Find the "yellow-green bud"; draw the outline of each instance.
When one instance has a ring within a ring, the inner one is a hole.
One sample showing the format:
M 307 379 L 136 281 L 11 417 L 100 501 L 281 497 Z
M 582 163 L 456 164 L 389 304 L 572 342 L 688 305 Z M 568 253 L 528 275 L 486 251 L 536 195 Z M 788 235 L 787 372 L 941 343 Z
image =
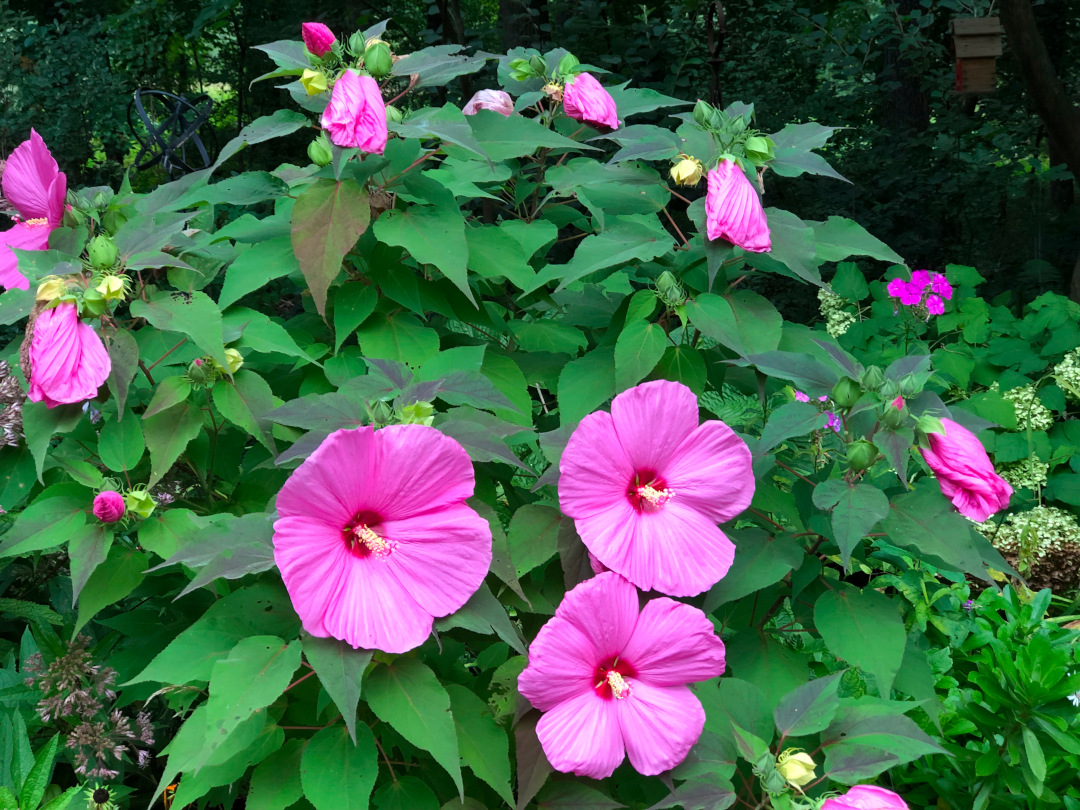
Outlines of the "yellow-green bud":
M 326 76 L 321 70 L 305 69 L 301 76 L 300 81 L 306 92 L 310 96 L 318 95 L 326 91 L 328 85 Z
M 429 426 L 433 423 L 434 406 L 428 402 L 417 402 L 400 408 L 402 424 L 419 424 Z
M 709 125 L 716 114 L 715 110 L 709 103 L 699 99 L 695 105 L 693 112 L 693 116 L 696 123 L 700 126 L 705 127 Z
M 689 156 L 683 155 L 681 160 L 674 164 L 669 172 L 672 179 L 677 185 L 684 186 L 696 186 L 701 180 L 703 173 L 703 167 L 701 162 L 695 158 Z
M 397 108 L 391 105 L 386 105 L 386 115 L 388 123 L 400 123 L 403 119 L 403 113 Z
M 131 490 L 123 495 L 124 500 L 127 511 L 135 514 L 143 519 L 147 519 L 152 513 L 156 507 L 156 503 L 147 490 Z
M 108 207 L 112 194 L 111 192 L 99 191 L 95 193 L 91 201 L 93 207 L 99 211 L 102 211 Z
M 89 260 L 92 266 L 98 269 L 104 269 L 114 266 L 118 257 L 118 250 L 111 237 L 101 234 L 91 239 L 87 248 Z
M 368 43 L 364 55 L 364 67 L 371 76 L 378 80 L 390 75 L 393 67 L 393 59 L 388 43 L 377 39 Z
M 858 383 L 848 377 L 842 377 L 835 385 L 831 393 L 831 399 L 839 406 L 843 408 L 851 408 L 863 393 Z
M 52 301 L 63 295 L 66 291 L 66 281 L 56 276 L 47 276 L 38 287 L 36 294 L 36 301 L 46 303 Z
M 82 299 L 82 304 L 80 308 L 80 316 L 87 317 L 98 317 L 104 314 L 107 309 L 107 302 L 105 297 L 97 288 L 87 288 L 83 294 Z
M 106 301 L 119 300 L 123 300 L 125 296 L 126 279 L 122 276 L 110 275 L 102 278 L 101 282 L 97 285 L 96 290 L 102 294 Z
M 794 787 L 802 787 L 815 779 L 815 772 L 816 764 L 810 755 L 798 749 L 788 749 L 780 754 L 777 760 L 777 769 L 787 782 Z
M 847 458 L 849 466 L 856 472 L 862 472 L 870 468 L 877 458 L 879 454 L 878 448 L 873 444 L 865 440 L 858 440 L 848 445 L 847 450 Z
M 328 165 L 332 162 L 333 156 L 332 148 L 329 140 L 325 133 L 322 133 L 308 145 L 307 152 L 309 159 L 316 165 L 321 167 Z

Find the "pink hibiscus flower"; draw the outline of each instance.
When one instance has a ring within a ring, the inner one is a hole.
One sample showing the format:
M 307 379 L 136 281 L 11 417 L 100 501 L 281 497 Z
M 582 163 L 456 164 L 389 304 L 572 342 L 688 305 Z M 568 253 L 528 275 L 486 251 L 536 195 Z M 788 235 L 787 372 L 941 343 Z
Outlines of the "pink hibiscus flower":
M 29 289 L 29 281 L 17 270 L 18 260 L 10 248 L 29 250 L 43 250 L 47 248 L 50 232 L 60 225 L 64 212 L 64 202 L 66 194 L 66 175 L 62 173 L 40 135 L 32 129 L 30 138 L 15 148 L 4 165 L 2 184 L 3 195 L 14 207 L 19 215 L 13 228 L 0 233 L 0 284 L 5 288 Z
M 330 101 L 321 116 L 321 124 L 332 143 L 344 148 L 358 148 L 367 153 L 383 154 L 388 138 L 388 133 L 385 104 L 377 81 L 370 76 L 359 74 L 352 70 L 346 70 L 334 83 Z
M 76 305 L 71 302 L 63 302 L 41 312 L 34 323 L 29 353 L 31 371 L 28 398 L 33 402 L 44 401 L 49 408 L 83 401 L 95 397 L 111 371 L 111 360 L 98 334 L 88 325 L 80 321 Z
M 880 787 L 869 785 L 858 785 L 851 788 L 846 794 L 826 799 L 822 806 L 822 810 L 908 810 L 908 805 L 900 796 L 889 790 Z
M 464 503 L 474 490 L 473 463 L 459 443 L 430 426 L 397 424 L 375 431 L 371 426 L 335 431 L 291 475 L 276 499 L 279 517 L 274 526 L 275 559 L 304 629 L 313 636 L 339 638 L 355 647 L 401 653 L 419 646 L 429 636 L 434 618 L 456 612 L 478 589 L 491 565 L 492 541 L 489 523 Z
M 587 73 L 580 73 L 566 83 L 563 94 L 564 111 L 568 117 L 596 128 L 604 132 L 616 130 L 619 126 L 616 105 L 612 97 L 594 77 Z
M 935 474 L 943 494 L 950 499 L 959 512 L 974 521 L 983 522 L 995 513 L 1008 507 L 1013 489 L 996 471 L 983 445 L 973 433 L 950 419 L 942 418 L 943 433 L 926 433 L 930 448 L 919 448 L 928 465 Z
M 708 589 L 726 574 L 733 560 L 734 545 L 715 524 L 730 520 L 749 506 L 755 487 L 749 448 L 728 426 L 719 420 L 698 423 L 698 402 L 692 391 L 680 383 L 658 379 L 627 390 L 613 399 L 610 412 L 588 414 L 574 431 L 560 460 L 559 506 L 574 522 L 583 542 L 602 564 L 644 590 L 657 590 L 670 595 L 693 596 Z
M 639 610 L 638 591 L 621 576 L 609 571 L 584 582 L 566 594 L 554 617 L 545 624 L 530 647 L 529 664 L 517 679 L 520 693 L 535 707 L 545 712 L 535 728 L 546 756 L 556 770 L 599 779 L 609 777 L 627 754 L 633 767 L 644 775 L 657 775 L 679 764 L 700 736 L 706 719 L 702 706 L 686 684 L 719 676 L 725 670 L 725 649 L 707 616 L 699 609 L 664 597 L 652 600 Z
M 336 40 L 335 36 L 330 28 L 323 23 L 315 22 L 307 22 L 302 24 L 302 36 L 305 46 L 309 52 L 318 57 L 322 57 L 331 50 Z
M 722 160 L 707 175 L 706 214 L 706 229 L 709 240 L 723 239 L 750 252 L 767 252 L 771 250 L 771 239 L 767 219 L 758 193 L 737 163 L 731 160 Z

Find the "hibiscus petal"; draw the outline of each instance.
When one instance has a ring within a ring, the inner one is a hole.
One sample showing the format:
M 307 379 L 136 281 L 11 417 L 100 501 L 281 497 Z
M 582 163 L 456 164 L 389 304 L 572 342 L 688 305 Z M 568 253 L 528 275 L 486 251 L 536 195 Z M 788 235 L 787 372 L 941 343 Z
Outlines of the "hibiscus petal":
M 29 289 L 29 281 L 18 269 L 18 258 L 10 248 L 16 248 L 24 250 L 43 250 L 47 248 L 48 240 L 51 230 L 48 226 L 34 225 L 18 222 L 7 231 L 0 232 L 0 287 L 9 288 Z
M 698 426 L 698 401 L 692 391 L 683 384 L 666 380 L 659 380 L 639 385 L 616 396 L 611 405 L 611 416 L 620 442 L 635 471 L 651 470 L 663 474 L 682 443 Z M 602 446 L 593 447 L 593 452 L 604 452 Z
M 536 731 L 546 756 L 553 767 L 562 772 L 599 779 L 609 777 L 622 761 L 625 754 L 613 700 L 604 700 L 591 691 L 564 702 L 544 714 L 537 723 Z
M 536 708 L 547 711 L 564 702 L 593 691 L 596 684 L 597 666 L 601 659 L 590 639 L 568 621 L 555 617 L 543 626 L 529 648 L 529 663 L 518 679 L 518 691 Z
M 667 485 L 673 493 L 672 498 L 717 522 L 725 522 L 740 514 L 750 505 L 755 489 L 751 454 L 745 442 L 736 435 L 732 429 L 721 421 L 713 420 L 699 425 L 679 446 L 665 472 Z
M 596 412 L 585 417 L 574 431 L 560 459 L 560 476 L 558 490 L 561 510 L 568 516 L 576 519 L 606 512 L 618 504 L 628 504 L 627 490 L 635 472 L 633 464 L 623 451 L 610 414 L 603 412 Z
M 632 637 L 623 652 L 623 658 L 636 669 L 636 679 L 655 686 L 673 686 L 706 680 L 721 675 L 725 669 L 725 648 L 708 617 L 700 609 L 666 598 L 658 598 L 648 602 L 641 611 Z
M 375 433 L 371 426 L 354 429 L 343 429 L 334 432 L 293 472 L 282 488 L 277 499 L 278 514 L 283 517 L 303 515 L 316 515 L 341 530 L 363 509 L 372 509 L 377 457 Z
M 32 401 L 44 401 L 49 408 L 62 404 L 77 403 L 94 397 L 107 378 L 111 368 L 111 361 L 99 336 L 90 326 L 79 321 L 75 304 L 66 302 L 42 312 L 35 322 L 29 356 L 31 368 L 28 397 Z
M 657 775 L 680 764 L 700 736 L 704 726 L 705 714 L 700 702 L 687 686 L 657 687 L 631 678 L 631 694 L 627 699 L 611 701 L 615 705 L 623 743 L 634 769 L 646 776 Z
M 435 616 L 445 616 L 461 608 L 481 585 L 489 569 L 492 557 L 492 537 L 489 523 L 468 506 L 460 505 L 427 515 L 382 523 L 375 529 L 382 537 L 397 544 L 385 563 L 402 586 L 423 609 Z
M 59 171 L 58 165 L 40 135 L 32 129 L 30 138 L 15 148 L 5 163 L 2 181 L 3 194 L 15 207 L 23 219 L 46 218 L 52 224 L 58 224 L 62 211 L 63 198 L 66 193 L 66 178 Z M 60 205 L 58 213 L 56 201 L 59 194 Z M 55 182 L 60 178 L 64 178 L 60 184 Z
M 323 626 L 323 617 L 331 600 L 340 592 L 347 567 L 345 558 L 347 552 L 339 529 L 317 518 L 306 516 L 282 517 L 275 521 L 273 541 L 275 562 L 281 573 L 294 608 L 301 619 L 305 630 L 314 636 L 325 637 L 332 634 Z
M 639 611 L 638 593 L 632 584 L 614 572 L 607 572 L 582 582 L 566 595 L 556 611 L 556 616 L 570 622 L 590 641 L 598 655 L 595 663 L 600 664 L 602 659 L 620 654 L 630 638 L 637 620 Z
M 472 462 L 464 448 L 456 441 L 434 428 L 420 425 L 393 425 L 381 429 L 375 434 L 378 452 L 378 498 L 372 502 L 372 508 L 386 520 L 398 520 L 435 511 L 463 502 L 473 494 L 475 482 Z

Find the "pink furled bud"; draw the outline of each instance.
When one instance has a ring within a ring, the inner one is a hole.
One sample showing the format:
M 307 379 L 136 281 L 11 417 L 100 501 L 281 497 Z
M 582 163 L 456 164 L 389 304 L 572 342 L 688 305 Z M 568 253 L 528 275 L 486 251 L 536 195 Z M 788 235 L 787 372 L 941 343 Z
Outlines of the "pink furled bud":
M 332 31 L 325 24 L 317 22 L 308 22 L 302 24 L 302 37 L 307 50 L 317 57 L 321 57 L 331 50 L 336 38 Z
M 566 83 L 563 93 L 563 104 L 566 115 L 575 120 L 587 124 L 605 132 L 612 131 L 618 128 L 619 124 L 615 102 L 611 96 L 595 78 L 587 73 L 580 73 Z
M 772 248 L 767 220 L 757 192 L 738 165 L 732 160 L 721 160 L 718 166 L 708 172 L 707 179 L 708 186 L 706 200 L 707 235 L 710 240 L 724 239 L 746 250 L 754 252 L 768 252 Z
M 362 76 L 352 70 L 347 70 L 335 81 L 330 101 L 322 115 L 321 124 L 333 143 L 344 148 L 358 148 L 367 153 L 383 154 L 388 138 L 386 108 L 377 82 L 371 76 Z
M 93 398 L 110 373 L 111 361 L 101 339 L 91 327 L 79 320 L 76 304 L 69 302 L 62 302 L 56 306 L 42 311 L 34 323 L 29 354 L 31 370 L 28 398 L 32 401 L 44 401 L 49 408 L 64 404 L 81 402 Z
M 904 400 L 902 396 L 897 396 L 891 403 L 893 407 L 897 410 L 902 410 L 905 404 Z
M 93 505 L 93 514 L 104 523 L 114 523 L 120 520 L 125 512 L 125 505 L 123 497 L 118 492 L 110 490 L 101 491 L 95 498 Z
M 997 474 L 984 448 L 975 435 L 954 421 L 943 418 L 944 434 L 928 433 L 929 449 L 919 448 L 928 465 L 936 475 L 943 494 L 950 499 L 960 513 L 977 522 L 985 521 L 993 514 L 1008 507 L 1013 488 Z
M 826 799 L 820 810 L 909 810 L 908 806 L 898 794 L 880 787 L 867 785 L 860 785 L 851 788 L 847 793 L 841 796 Z
M 500 90 L 484 89 L 476 92 L 465 105 L 462 111 L 465 115 L 472 115 L 483 109 L 493 111 L 508 117 L 514 112 L 514 101 L 507 92 Z

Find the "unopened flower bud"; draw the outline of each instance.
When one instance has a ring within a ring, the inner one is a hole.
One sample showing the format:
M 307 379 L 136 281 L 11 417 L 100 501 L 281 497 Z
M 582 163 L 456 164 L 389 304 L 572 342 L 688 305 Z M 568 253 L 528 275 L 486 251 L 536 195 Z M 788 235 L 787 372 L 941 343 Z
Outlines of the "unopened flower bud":
M 123 499 L 128 511 L 132 512 L 143 519 L 147 519 L 152 513 L 156 507 L 156 503 L 147 490 L 132 490 L 124 494 Z
M 774 155 L 774 144 L 772 140 L 764 136 L 752 136 L 747 138 L 744 144 L 744 148 L 748 158 L 755 163 L 764 163 L 773 159 Z
M 97 288 L 87 288 L 83 294 L 79 313 L 80 317 L 87 317 L 94 318 L 99 317 L 105 313 L 107 309 L 107 302 L 105 296 Z
M 693 116 L 696 123 L 700 126 L 707 127 L 711 121 L 716 111 L 709 103 L 699 99 L 695 105 L 693 112 Z
M 325 24 L 316 22 L 302 23 L 302 35 L 303 41 L 308 51 L 317 57 L 321 57 L 330 52 L 336 40 L 335 35 Z
M 798 749 L 788 749 L 780 754 L 777 760 L 777 770 L 790 785 L 797 787 L 802 787 L 815 779 L 815 772 L 816 764 L 810 755 Z
M 530 67 L 536 76 L 545 76 L 547 72 L 547 65 L 542 56 L 534 55 L 529 58 L 528 62 Z
M 876 391 L 881 388 L 885 381 L 884 371 L 878 366 L 874 365 L 865 369 L 861 376 L 860 382 L 865 390 L 872 391 Z
M 429 426 L 433 423 L 434 406 L 428 402 L 417 402 L 401 408 L 401 424 L 419 424 Z
M 349 53 L 355 56 L 359 56 L 363 55 L 367 44 L 362 32 L 357 31 L 353 33 L 349 38 L 347 44 L 347 48 Z
M 843 408 L 851 408 L 863 393 L 858 383 L 848 377 L 842 377 L 835 385 L 831 393 L 831 399 L 839 406 Z
M 701 162 L 695 158 L 689 156 L 683 155 L 681 160 L 674 164 L 670 171 L 670 176 L 675 183 L 681 186 L 696 186 L 701 180 L 703 173 L 703 167 Z
M 119 300 L 123 300 L 125 296 L 125 283 L 126 279 L 122 276 L 109 275 L 102 278 L 101 282 L 97 285 L 96 290 L 102 294 L 106 301 Z
M 364 53 L 364 67 L 370 75 L 378 80 L 390 75 L 393 65 L 393 58 L 388 44 L 381 40 L 375 39 L 368 43 Z
M 571 53 L 566 53 L 558 62 L 555 73 L 556 77 L 565 80 L 574 74 L 576 69 L 580 63 L 578 59 Z
M 848 445 L 847 452 L 847 458 L 850 468 L 856 472 L 862 472 L 870 468 L 876 460 L 879 454 L 878 448 L 870 442 L 865 440 L 858 440 Z
M 304 69 L 300 81 L 306 92 L 310 96 L 318 95 L 326 91 L 328 84 L 326 75 L 320 70 Z
M 36 301 L 46 303 L 58 298 L 66 292 L 66 284 L 64 280 L 56 276 L 47 276 L 37 288 Z
M 657 279 L 656 286 L 660 297 L 663 302 L 671 306 L 677 306 L 684 303 L 686 299 L 686 292 L 674 274 L 665 270 Z
M 91 201 L 94 208 L 99 211 L 103 211 L 108 206 L 112 196 L 111 189 L 108 194 L 107 192 L 102 190 L 95 193 Z
M 317 166 L 324 166 L 329 165 L 332 161 L 333 156 L 331 144 L 325 133 L 322 133 L 309 144 L 307 148 L 307 153 L 310 160 Z
M 119 521 L 123 516 L 126 510 L 125 500 L 118 491 L 106 490 L 99 493 L 95 498 L 93 504 L 93 514 L 104 523 L 114 523 Z
M 187 372 L 188 379 L 194 384 L 203 385 L 212 381 L 215 377 L 215 371 L 213 367 L 202 358 L 197 358 L 189 364 Z
M 118 257 L 118 250 L 112 239 L 104 234 L 100 234 L 91 239 L 87 248 L 88 256 L 91 265 L 98 269 L 104 269 L 114 266 Z
M 397 108 L 391 105 L 386 105 L 386 115 L 388 123 L 400 123 L 403 119 L 403 113 Z

